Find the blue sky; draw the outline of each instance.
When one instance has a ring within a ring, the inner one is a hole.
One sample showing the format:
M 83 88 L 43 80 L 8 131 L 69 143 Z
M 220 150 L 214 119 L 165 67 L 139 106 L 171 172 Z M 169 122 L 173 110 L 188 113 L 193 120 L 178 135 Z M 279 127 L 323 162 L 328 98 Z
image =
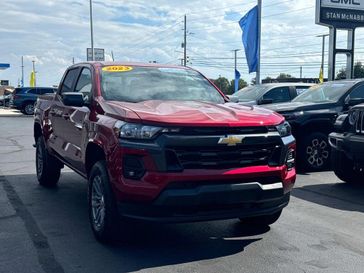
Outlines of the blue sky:
M 178 64 L 183 56 L 181 45 L 183 38 L 183 15 L 187 13 L 188 27 L 188 54 L 191 66 L 199 70 L 212 79 L 221 75 L 232 79 L 234 75 L 233 49 L 242 49 L 241 31 L 237 22 L 245 13 L 255 5 L 255 0 L 212 0 L 208 1 L 194 0 L 189 1 L 175 0 L 134 1 L 106 0 L 94 1 L 94 23 L 95 47 L 105 48 L 106 59 L 110 60 L 112 50 L 117 61 L 138 61 L 143 62 L 156 61 L 161 63 Z M 0 62 L 7 62 L 11 64 L 11 68 L 5 71 L 0 71 L 0 79 L 9 79 L 12 85 L 16 85 L 21 77 L 21 55 L 25 58 L 25 83 L 28 84 L 32 61 L 36 61 L 37 83 L 44 86 L 57 85 L 65 69 L 72 64 L 72 58 L 78 63 L 86 59 L 86 48 L 90 46 L 89 13 L 89 5 L 87 0 L 60 1 L 48 0 L 2 0 L 2 22 L 0 28 L 1 41 L 0 52 Z M 270 76 L 275 78 L 281 71 L 298 77 L 302 65 L 304 77 L 318 77 L 321 58 L 321 39 L 315 36 L 329 32 L 326 27 L 315 25 L 315 0 L 263 0 L 262 53 L 262 77 Z M 364 31 L 360 28 L 357 32 L 356 44 L 357 52 L 355 60 L 364 60 Z M 256 75 L 247 73 L 243 50 L 238 53 L 239 58 L 239 69 L 243 78 L 249 82 Z M 344 57 L 338 57 L 339 67 L 344 61 Z M 338 36 L 344 46 L 344 33 Z

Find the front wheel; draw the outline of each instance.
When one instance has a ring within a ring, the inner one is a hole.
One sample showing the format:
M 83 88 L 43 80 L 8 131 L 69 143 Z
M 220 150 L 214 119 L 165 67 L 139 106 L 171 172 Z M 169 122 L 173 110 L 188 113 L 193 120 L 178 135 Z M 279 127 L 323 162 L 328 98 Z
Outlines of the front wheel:
M 45 141 L 43 136 L 37 137 L 36 148 L 36 169 L 37 177 L 39 184 L 45 187 L 52 187 L 56 186 L 59 180 L 62 166 L 61 162 L 50 154 L 47 150 L 45 145 Z
M 23 113 L 27 115 L 33 115 L 34 113 L 34 103 L 26 103 L 23 109 Z
M 89 177 L 88 202 L 89 212 L 89 217 L 92 230 L 97 240 L 103 243 L 108 243 L 113 241 L 116 239 L 118 232 L 122 232 L 119 229 L 120 220 L 115 199 L 112 191 L 105 161 L 98 161 L 92 168 Z
M 355 169 L 355 166 L 353 160 L 349 159 L 343 152 L 334 150 L 332 152 L 332 157 L 331 155 L 332 161 L 333 169 L 336 176 L 341 180 L 347 183 L 353 184 L 357 184 L 363 181 L 364 179 L 364 174 L 359 172 Z
M 322 133 L 312 133 L 303 139 L 301 147 L 299 151 L 299 158 L 305 170 L 314 171 L 320 171 L 325 170 L 329 167 L 330 163 L 330 146 L 328 140 L 328 136 Z
M 282 211 L 282 209 L 274 214 L 270 215 L 266 215 L 254 217 L 244 218 L 239 218 L 241 222 L 248 225 L 257 226 L 269 226 L 273 224 L 280 218 Z

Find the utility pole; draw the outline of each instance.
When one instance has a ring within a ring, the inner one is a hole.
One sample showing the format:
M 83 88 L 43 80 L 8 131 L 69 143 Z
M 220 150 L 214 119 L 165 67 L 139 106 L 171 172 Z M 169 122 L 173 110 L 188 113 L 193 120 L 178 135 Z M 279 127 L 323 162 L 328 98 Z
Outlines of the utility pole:
M 111 50 L 111 55 L 113 63 L 115 61 L 114 56 L 113 50 L 112 52 Z
M 315 37 L 322 37 L 322 57 L 321 64 L 322 74 L 325 75 L 324 72 L 325 55 L 325 40 L 328 35 L 329 37 L 329 34 L 322 34 L 324 35 L 319 35 Z M 325 76 L 324 77 L 325 79 Z
M 236 78 L 237 64 L 237 52 L 241 50 L 240 49 L 236 49 L 232 51 L 234 51 L 234 69 L 235 67 L 234 72 L 234 79 L 235 87 L 234 92 L 238 91 L 236 90 L 236 86 L 238 86 L 238 83 Z
M 93 32 L 93 17 L 92 4 L 92 0 L 90 0 L 90 22 L 91 38 L 91 50 L 92 52 L 91 57 L 92 55 L 91 60 L 94 61 L 94 49 Z
M 24 87 L 24 59 L 22 55 L 21 60 L 21 70 L 22 74 L 21 81 L 21 87 Z
M 262 9 L 262 0 L 258 0 L 258 37 L 258 60 L 256 76 L 256 84 L 260 84 L 260 72 L 261 68 L 260 66 L 261 48 L 261 27 Z
M 72 59 L 72 64 L 76 63 L 74 61 L 74 56 Z
M 188 16 L 184 15 L 184 66 L 187 66 L 187 17 Z
M 36 81 L 36 77 L 35 64 L 35 60 L 32 60 L 32 64 L 34 76 L 34 87 L 36 87 L 37 86 Z
M 304 67 L 300 66 L 300 79 L 302 79 L 302 78 L 303 74 L 302 76 L 303 72 L 303 68 Z

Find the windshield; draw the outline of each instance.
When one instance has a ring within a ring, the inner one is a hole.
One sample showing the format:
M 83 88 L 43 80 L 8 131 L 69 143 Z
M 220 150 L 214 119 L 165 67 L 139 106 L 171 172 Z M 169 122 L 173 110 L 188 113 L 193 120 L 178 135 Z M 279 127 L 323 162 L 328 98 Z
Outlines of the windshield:
M 178 68 L 142 67 L 120 66 L 107 66 L 102 68 L 102 87 L 103 97 L 107 100 L 111 100 L 131 102 L 140 102 L 150 100 L 169 100 L 192 101 L 201 101 L 215 103 L 224 103 L 224 98 L 211 83 L 197 72 L 193 70 Z
M 266 91 L 269 87 L 267 86 L 260 85 L 256 85 L 254 86 L 249 86 L 242 89 L 236 93 L 235 92 L 234 96 L 238 97 L 239 100 L 244 101 L 250 101 L 259 99 Z
M 332 102 L 338 102 L 341 97 L 352 87 L 352 83 L 329 82 L 322 84 L 313 86 L 305 92 L 294 99 L 293 102 L 311 102 L 315 103 Z

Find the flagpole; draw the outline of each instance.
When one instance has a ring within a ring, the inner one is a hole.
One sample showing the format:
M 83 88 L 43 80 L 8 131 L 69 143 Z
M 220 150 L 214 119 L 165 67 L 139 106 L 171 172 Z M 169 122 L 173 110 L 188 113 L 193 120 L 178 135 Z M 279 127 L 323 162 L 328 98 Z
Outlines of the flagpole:
M 260 84 L 260 65 L 261 47 L 261 23 L 262 5 L 262 1 L 260 0 L 258 0 L 258 41 L 259 39 L 258 46 L 258 60 L 256 76 L 256 84 Z

